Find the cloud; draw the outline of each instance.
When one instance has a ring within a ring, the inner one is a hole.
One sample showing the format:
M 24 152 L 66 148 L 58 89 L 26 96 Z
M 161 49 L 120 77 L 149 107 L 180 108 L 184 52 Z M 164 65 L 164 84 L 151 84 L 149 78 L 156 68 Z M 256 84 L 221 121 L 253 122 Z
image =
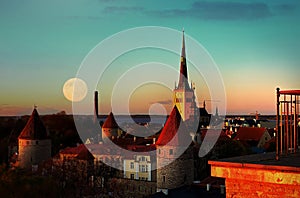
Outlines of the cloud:
M 192 7 L 192 14 L 196 14 L 205 19 L 221 19 L 225 20 L 248 19 L 252 19 L 263 18 L 267 17 L 271 15 L 270 12 L 268 5 L 267 5 L 263 3 L 250 3 L 228 2 L 214 2 L 198 1 L 200 2 L 195 2 Z
M 276 5 L 272 6 L 272 7 L 274 14 L 289 14 L 296 10 L 296 6 L 295 5 L 287 4 L 278 4 L 280 5 Z
M 33 109 L 33 106 L 22 106 L 6 104 L 1 104 L 0 107 L 0 115 L 3 116 L 15 116 L 26 115 L 30 115 Z M 55 108 L 44 106 L 40 106 L 42 107 L 38 107 L 38 110 L 40 114 L 49 114 L 58 112 L 59 110 Z
M 109 6 L 104 9 L 104 12 L 112 14 L 119 13 L 123 14 L 127 13 L 136 12 L 140 12 L 145 10 L 145 8 L 136 6 L 132 7 L 122 6 Z
M 171 105 L 172 103 L 172 101 L 170 100 L 162 100 L 160 101 L 150 102 L 150 104 L 157 104 L 158 103 L 164 105 Z
M 229 2 L 217 1 L 213 2 L 209 1 L 197 1 L 192 4 L 190 8 L 184 9 L 169 9 L 150 11 L 147 13 L 161 17 L 191 17 L 204 20 L 225 20 L 223 21 L 230 20 L 253 20 L 267 18 L 284 11 L 290 11 L 294 9 L 294 5 L 284 4 L 279 5 L 271 6 L 265 3 L 257 3 L 235 2 Z

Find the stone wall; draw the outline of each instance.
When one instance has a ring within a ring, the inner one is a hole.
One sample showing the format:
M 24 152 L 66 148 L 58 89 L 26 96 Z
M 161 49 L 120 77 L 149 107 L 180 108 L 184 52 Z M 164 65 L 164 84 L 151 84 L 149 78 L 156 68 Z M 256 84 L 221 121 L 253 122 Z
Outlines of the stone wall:
M 298 167 L 288 166 L 281 166 L 258 164 L 236 163 L 228 162 L 208 161 L 211 165 L 211 175 L 213 176 L 225 178 L 226 193 L 226 197 L 267 197 L 300 197 L 300 170 Z
M 160 147 L 158 151 L 161 154 L 158 154 L 157 159 L 158 167 L 163 164 L 163 165 L 167 163 L 169 161 L 174 160 L 174 161 L 165 166 L 161 167 L 162 168 L 157 169 L 157 185 L 158 191 L 162 189 L 172 189 L 186 185 L 192 184 L 192 183 L 194 179 L 194 164 L 192 152 L 192 148 L 188 148 L 183 154 L 178 157 L 176 157 L 176 149 L 174 146 L 173 148 L 169 146 L 164 146 L 164 148 Z M 173 149 L 174 154 L 170 155 L 170 149 Z
M 32 165 L 37 165 L 41 162 L 50 158 L 51 158 L 51 141 L 50 139 L 40 140 L 31 140 L 19 139 L 19 166 L 23 168 L 31 168 Z
M 258 197 L 270 197 L 274 198 L 276 197 L 285 198 L 300 197 L 300 186 L 290 185 L 285 184 L 285 185 L 271 183 L 265 182 L 255 182 L 246 180 L 226 179 L 226 197 L 234 198 L 235 197 L 251 198 Z
M 156 193 L 156 182 L 145 181 L 137 180 L 133 180 L 121 178 L 113 178 L 109 180 L 109 190 L 112 196 L 113 197 L 132 198 L 130 197 L 139 198 L 146 197 L 155 193 Z

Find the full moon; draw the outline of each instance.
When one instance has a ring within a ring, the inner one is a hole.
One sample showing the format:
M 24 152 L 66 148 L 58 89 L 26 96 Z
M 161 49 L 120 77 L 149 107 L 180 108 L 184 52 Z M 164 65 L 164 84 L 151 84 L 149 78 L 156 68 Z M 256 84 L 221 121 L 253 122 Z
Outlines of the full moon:
M 72 78 L 68 80 L 67 80 L 64 85 L 63 88 L 63 93 L 66 99 L 73 102 L 78 102 L 82 100 L 86 97 L 87 93 L 87 87 L 86 83 L 82 80 L 78 78 Z

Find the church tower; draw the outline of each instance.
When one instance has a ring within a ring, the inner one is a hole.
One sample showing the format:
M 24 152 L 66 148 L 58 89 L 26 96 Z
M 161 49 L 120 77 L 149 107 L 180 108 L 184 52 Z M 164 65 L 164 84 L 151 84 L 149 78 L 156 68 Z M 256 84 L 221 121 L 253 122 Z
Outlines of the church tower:
M 51 140 L 48 138 L 45 126 L 43 124 L 36 109 L 35 107 L 26 125 L 20 134 L 18 138 L 19 152 L 19 167 L 28 169 L 32 167 L 32 165 L 37 165 L 41 162 L 50 158 L 51 158 Z
M 184 32 L 183 30 L 182 47 L 180 62 L 180 72 L 178 85 L 177 87 L 175 83 L 175 88 L 173 91 L 173 105 L 176 106 L 184 122 L 185 121 L 189 119 L 193 119 L 198 116 L 196 115 L 198 110 L 195 100 L 194 88 L 193 87 L 189 85 L 188 80 L 187 65 L 186 61 L 185 42 Z

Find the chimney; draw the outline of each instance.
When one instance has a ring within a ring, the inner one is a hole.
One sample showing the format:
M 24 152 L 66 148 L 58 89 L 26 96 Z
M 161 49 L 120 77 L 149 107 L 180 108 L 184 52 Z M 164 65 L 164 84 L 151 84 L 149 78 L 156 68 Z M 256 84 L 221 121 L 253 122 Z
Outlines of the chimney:
M 95 91 L 94 94 L 94 122 L 96 123 L 98 120 L 99 115 L 98 114 L 98 91 Z

